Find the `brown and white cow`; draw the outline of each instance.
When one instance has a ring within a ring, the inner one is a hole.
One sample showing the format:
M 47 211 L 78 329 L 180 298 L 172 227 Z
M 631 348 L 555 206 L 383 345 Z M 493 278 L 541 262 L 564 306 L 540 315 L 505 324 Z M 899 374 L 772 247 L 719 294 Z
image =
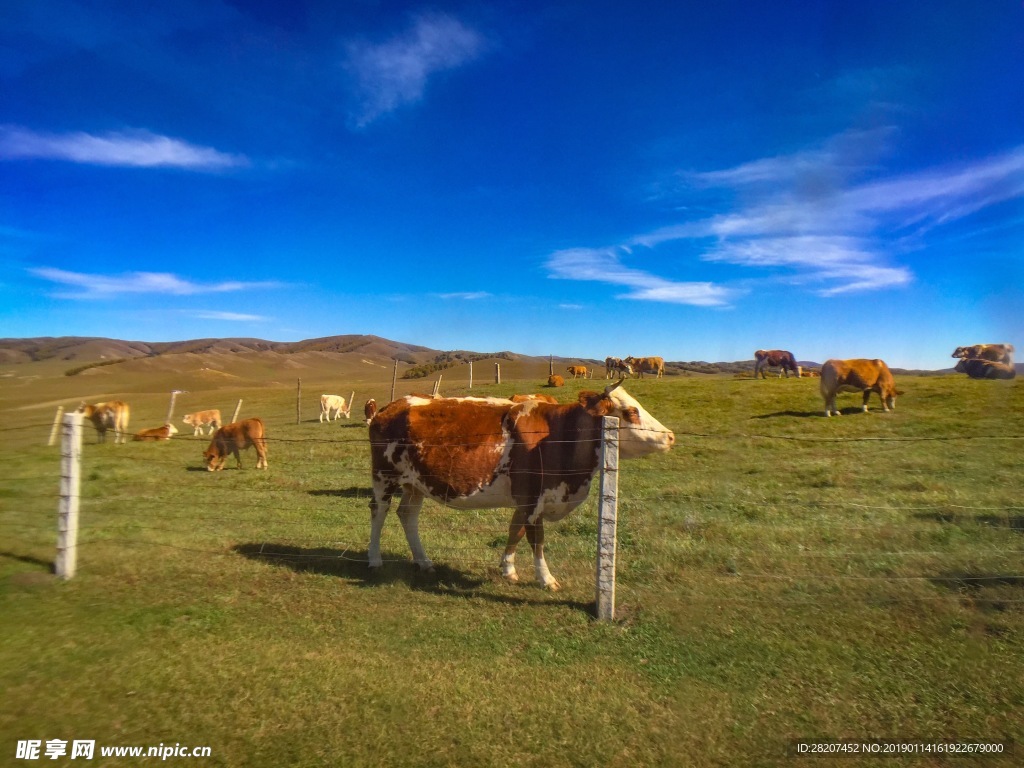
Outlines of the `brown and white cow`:
M 826 416 L 841 415 L 836 406 L 836 395 L 840 392 L 863 392 L 863 411 L 868 412 L 868 402 L 871 392 L 878 393 L 882 402 L 883 410 L 887 412 L 894 409 L 896 396 L 904 393 L 896 389 L 892 374 L 885 362 L 879 359 L 852 359 L 846 360 L 830 359 L 822 366 L 821 373 L 820 390 L 825 402 Z
M 642 379 L 645 373 L 654 373 L 658 379 L 664 377 L 664 358 L 655 356 L 638 358 L 629 356 L 623 361 L 632 367 L 638 377 Z
M 792 352 L 784 350 L 756 350 L 755 355 L 755 361 L 754 378 L 760 373 L 761 377 L 765 379 L 765 367 L 780 368 L 779 377 L 781 379 L 784 373 L 787 379 L 791 370 L 799 379 L 802 375 L 801 367 L 797 363 Z
M 172 435 L 177 434 L 178 430 L 169 422 L 160 427 L 140 431 L 133 436 L 133 441 L 169 441 Z
M 585 378 L 590 378 L 587 366 L 570 366 L 565 370 L 575 379 L 580 377 Z
M 222 470 L 228 455 L 234 455 L 239 469 L 241 469 L 240 451 L 255 447 L 257 455 L 256 469 L 267 469 L 267 450 L 264 424 L 260 418 L 254 417 L 223 426 L 216 431 L 210 444 L 203 455 L 208 470 L 212 472 Z
M 424 497 L 457 509 L 514 508 L 506 547 L 500 563 L 504 577 L 516 582 L 515 551 L 524 533 L 532 546 L 536 579 L 547 589 L 558 590 L 559 584 L 549 571 L 544 556 L 544 522 L 562 519 L 587 498 L 591 482 L 598 469 L 603 416 L 618 416 L 620 456 L 630 458 L 670 449 L 675 435 L 646 412 L 639 403 L 620 387 L 621 381 L 600 392 L 581 392 L 576 403 L 560 405 L 536 401 L 515 404 L 499 399 L 450 398 L 438 400 L 407 396 L 384 407 L 370 425 L 373 496 L 371 503 L 371 532 L 368 554 L 370 568 L 383 565 L 379 539 L 394 494 L 402 492 L 398 513 L 415 562 L 422 570 L 433 567 L 419 539 L 418 518 Z
M 980 359 L 1007 364 L 1012 364 L 1015 347 L 1011 344 L 977 344 L 977 345 L 957 347 L 951 356 L 955 358 L 970 359 Z
M 970 378 L 979 379 L 1014 379 L 1016 375 L 1015 366 L 1005 363 L 977 358 L 971 359 L 961 359 L 955 367 L 956 372 L 966 373 Z
M 377 412 L 377 405 L 375 399 L 369 398 L 364 405 L 364 415 L 365 423 L 369 425 Z
M 558 400 L 554 396 L 543 394 L 528 394 L 524 395 L 520 394 L 513 394 L 509 399 L 510 402 L 515 403 L 521 403 L 535 401 L 543 402 L 551 404 L 557 404 Z
M 633 370 L 631 365 L 619 358 L 611 357 L 607 357 L 605 361 L 606 373 L 606 380 L 617 374 L 620 378 L 633 375 Z
M 115 435 L 114 443 L 127 443 L 127 433 L 130 414 L 130 407 L 126 402 L 117 400 L 107 402 L 91 404 L 82 402 L 77 410 L 92 422 L 97 432 L 98 442 L 105 442 L 107 430 L 113 430 Z
M 346 418 L 350 418 L 351 403 L 346 410 L 346 402 L 344 397 L 339 395 L 322 394 L 320 400 L 320 423 L 324 421 L 325 415 L 328 421 L 332 421 L 332 414 L 334 419 L 339 419 L 342 415 Z
M 184 415 L 183 420 L 184 424 L 193 426 L 193 436 L 204 436 L 203 428 L 209 426 L 209 434 L 213 434 L 214 431 L 222 425 L 221 412 L 217 409 L 210 409 Z

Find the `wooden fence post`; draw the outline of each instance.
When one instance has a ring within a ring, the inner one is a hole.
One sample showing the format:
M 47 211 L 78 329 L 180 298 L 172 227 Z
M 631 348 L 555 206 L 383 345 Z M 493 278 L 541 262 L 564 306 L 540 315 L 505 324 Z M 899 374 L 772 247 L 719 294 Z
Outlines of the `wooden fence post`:
M 553 376 L 553 355 L 549 355 L 549 376 Z
M 393 379 L 392 384 L 390 402 L 394 402 L 395 398 L 398 366 L 398 361 L 396 358 L 394 366 Z
M 495 363 L 495 384 L 501 384 L 500 363 Z
M 296 424 L 301 424 L 301 393 L 302 389 L 301 382 L 301 377 L 297 381 L 296 411 Z
M 60 426 L 64 410 L 63 406 L 58 406 L 47 444 L 49 446 L 53 446 L 56 438 L 56 435 Z
M 598 519 L 598 546 L 596 584 L 596 615 L 598 620 L 612 621 L 615 617 L 615 579 L 617 536 L 618 469 L 619 451 L 618 437 L 619 418 L 605 416 L 602 420 L 602 446 L 601 450 L 602 466 L 600 475 Z
M 80 467 L 82 440 L 82 418 L 80 413 L 71 413 L 64 416 L 62 434 L 62 454 L 58 526 L 57 551 L 55 563 L 55 573 L 58 578 L 69 579 L 75 575 L 77 563 L 77 547 L 80 480 Z
M 350 418 L 351 410 L 354 399 L 355 392 L 352 391 L 349 399 L 347 409 L 345 414 L 346 418 Z
M 232 418 L 230 423 L 234 423 L 238 418 L 242 404 L 243 400 L 239 399 L 237 404 Z
M 170 402 L 168 412 L 164 423 L 171 423 L 176 400 L 178 394 L 184 393 L 184 391 L 178 390 L 172 390 Z
M 469 389 L 471 390 L 473 387 L 473 363 L 471 360 L 469 363 Z
M 434 385 L 432 393 L 432 397 L 436 397 L 438 395 L 442 378 L 442 374 L 441 376 L 440 373 L 438 378 Z

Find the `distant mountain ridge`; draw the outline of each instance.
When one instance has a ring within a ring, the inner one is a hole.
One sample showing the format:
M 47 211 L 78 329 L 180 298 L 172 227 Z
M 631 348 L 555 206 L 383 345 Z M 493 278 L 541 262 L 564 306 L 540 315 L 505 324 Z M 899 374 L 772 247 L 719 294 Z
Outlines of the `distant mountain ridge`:
M 276 342 L 253 338 L 213 338 L 168 342 L 148 342 L 119 340 L 101 337 L 45 337 L 18 339 L 0 339 L 0 362 L 8 364 L 56 359 L 67 361 L 94 361 L 110 359 L 128 359 L 175 354 L 240 353 L 276 352 L 286 354 L 305 352 L 351 353 L 357 352 L 378 357 L 388 357 L 410 362 L 421 362 L 439 353 L 426 347 L 395 342 L 372 335 L 339 335 L 292 342 Z
M 436 366 L 442 361 L 457 359 L 477 359 L 485 357 L 547 360 L 547 356 L 521 355 L 506 351 L 483 354 L 464 350 L 446 351 L 385 339 L 376 335 L 350 334 L 322 337 L 292 342 L 277 342 L 254 338 L 211 338 L 166 342 L 127 341 L 102 337 L 72 337 L 0 338 L 0 364 L 13 364 L 52 360 L 97 363 L 179 354 L 220 354 L 274 352 L 280 354 L 292 354 L 312 352 L 338 354 L 355 353 L 379 359 L 394 359 L 411 365 Z M 681 361 L 666 361 L 666 375 L 713 374 L 741 374 L 753 371 L 754 359 L 729 362 Z M 561 356 L 554 356 L 557 361 L 584 361 L 603 370 L 603 360 Z M 953 372 L 951 367 L 937 371 L 893 369 L 897 373 L 930 374 Z M 805 368 L 820 368 L 821 362 L 799 361 Z M 1018 372 L 1024 373 L 1019 363 Z

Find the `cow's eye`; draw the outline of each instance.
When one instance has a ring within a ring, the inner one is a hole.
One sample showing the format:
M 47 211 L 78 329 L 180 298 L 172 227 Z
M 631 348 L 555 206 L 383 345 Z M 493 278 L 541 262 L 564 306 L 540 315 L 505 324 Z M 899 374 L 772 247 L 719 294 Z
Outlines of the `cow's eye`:
M 630 407 L 623 410 L 623 417 L 629 424 L 639 424 L 641 420 L 638 409 L 634 407 Z

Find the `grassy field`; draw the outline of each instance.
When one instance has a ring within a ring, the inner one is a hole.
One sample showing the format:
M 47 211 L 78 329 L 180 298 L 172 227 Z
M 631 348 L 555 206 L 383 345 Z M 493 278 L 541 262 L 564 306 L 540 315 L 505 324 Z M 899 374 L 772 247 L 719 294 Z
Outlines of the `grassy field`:
M 304 380 L 303 422 L 296 425 L 294 373 L 268 363 L 207 383 L 196 374 L 176 412 L 209 406 L 264 417 L 270 438 L 268 472 L 256 472 L 254 453 L 243 455 L 244 470 L 209 474 L 200 468 L 205 441 L 184 435 L 168 444 L 97 445 L 90 427 L 85 434 L 78 576 L 64 583 L 52 577 L 60 449 L 45 446 L 56 403 L 74 405 L 87 393 L 122 395 L 133 404 L 133 430 L 161 424 L 167 409 L 167 390 L 142 360 L 133 370 L 112 364 L 90 378 L 66 377 L 58 363 L 24 365 L 0 382 L 5 473 L 0 478 L 0 690 L 0 763 L 12 764 L 19 739 L 94 739 L 99 745 L 209 745 L 212 757 L 166 762 L 232 766 L 503 766 L 770 765 L 800 762 L 786 755 L 794 739 L 1002 740 L 1015 743 L 1015 755 L 962 762 L 968 765 L 1018 765 L 1024 758 L 1024 475 L 1024 385 L 947 376 L 897 378 L 904 395 L 893 414 L 855 412 L 859 397 L 840 396 L 841 418 L 825 419 L 816 381 L 691 376 L 626 383 L 629 391 L 678 436 L 672 453 L 623 464 L 620 480 L 618 621 L 593 621 L 596 508 L 592 501 L 548 530 L 547 560 L 564 591 L 548 594 L 534 584 L 524 541 L 520 585 L 505 583 L 497 571 L 510 512 L 455 513 L 426 503 L 420 531 L 436 572 L 415 573 L 396 518 L 385 527 L 383 571 L 371 575 L 366 568 L 369 480 L 366 430 L 359 419 L 322 425 L 316 422 L 319 391 L 383 397 L 391 385 L 387 370 L 349 387 Z M 960 765 L 936 753 L 916 760 L 842 758 L 836 765 Z M 474 395 L 538 391 L 539 372 L 528 378 L 476 387 Z M 601 382 L 568 382 L 560 400 Z M 151 764 L 121 757 L 109 765 Z

